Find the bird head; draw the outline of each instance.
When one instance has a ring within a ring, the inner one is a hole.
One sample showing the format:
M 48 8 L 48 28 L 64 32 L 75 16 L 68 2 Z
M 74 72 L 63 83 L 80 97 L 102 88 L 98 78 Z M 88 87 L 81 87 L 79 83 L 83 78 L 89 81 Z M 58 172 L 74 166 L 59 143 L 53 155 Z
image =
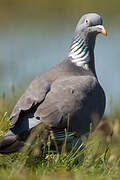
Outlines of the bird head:
M 75 32 L 75 36 L 80 36 L 85 42 L 88 46 L 94 48 L 95 43 L 96 35 L 100 33 L 104 35 L 107 35 L 107 32 L 102 24 L 103 22 L 103 21 L 100 15 L 99 15 L 95 13 L 88 13 L 81 17 L 77 25 Z

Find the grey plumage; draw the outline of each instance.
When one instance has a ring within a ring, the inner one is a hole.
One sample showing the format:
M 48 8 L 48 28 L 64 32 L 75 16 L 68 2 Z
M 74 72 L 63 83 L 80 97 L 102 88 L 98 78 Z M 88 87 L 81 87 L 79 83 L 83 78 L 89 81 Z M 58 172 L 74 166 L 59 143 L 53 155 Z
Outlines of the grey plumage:
M 105 95 L 103 90 L 98 81 L 95 70 L 94 61 L 94 48 L 96 36 L 99 33 L 103 33 L 102 20 L 100 16 L 94 13 L 85 15 L 81 18 L 77 26 L 71 47 L 77 49 L 75 54 L 74 49 L 66 59 L 47 72 L 41 75 L 34 80 L 30 85 L 21 98 L 20 98 L 13 111 L 10 118 L 10 130 L 6 136 L 1 140 L 0 145 L 0 153 L 9 153 L 13 152 L 20 151 L 29 136 L 32 129 L 43 123 L 48 125 L 53 132 L 56 140 L 64 141 L 65 137 L 64 130 L 67 129 L 69 133 L 73 133 L 73 137 L 81 140 L 77 144 L 81 144 L 83 134 L 87 138 L 89 133 L 90 127 L 90 123 L 94 120 L 93 116 L 97 114 L 97 118 L 100 120 L 101 119 L 105 109 Z M 79 43 L 74 40 L 78 36 L 83 42 L 83 49 L 81 44 L 79 47 Z M 68 115 L 70 113 L 70 117 L 69 128 L 67 123 Z M 89 24 L 84 21 L 89 18 Z M 76 53 L 78 58 L 74 60 L 73 57 L 76 57 Z M 68 139 L 72 142 L 74 140 Z M 96 25 L 101 25 L 99 27 Z M 76 52 L 79 50 L 79 53 Z

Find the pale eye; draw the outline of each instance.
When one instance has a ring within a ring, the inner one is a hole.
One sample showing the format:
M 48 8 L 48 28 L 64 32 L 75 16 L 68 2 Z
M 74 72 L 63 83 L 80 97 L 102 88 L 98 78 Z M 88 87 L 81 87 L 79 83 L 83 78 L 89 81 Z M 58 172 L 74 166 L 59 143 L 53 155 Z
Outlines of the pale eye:
M 85 19 L 85 23 L 88 24 L 90 23 L 89 19 Z

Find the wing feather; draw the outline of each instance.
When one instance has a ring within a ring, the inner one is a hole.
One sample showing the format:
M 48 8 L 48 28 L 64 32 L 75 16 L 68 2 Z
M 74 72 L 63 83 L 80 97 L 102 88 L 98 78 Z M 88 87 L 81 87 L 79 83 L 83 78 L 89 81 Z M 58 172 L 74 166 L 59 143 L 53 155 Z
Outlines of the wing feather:
M 26 111 L 29 110 L 34 107 L 38 104 L 40 104 L 44 99 L 47 93 L 49 92 L 50 88 L 50 82 L 45 80 L 46 79 L 43 79 L 39 77 L 36 78 L 36 79 L 32 81 L 32 82 L 28 88 L 25 92 L 21 97 L 14 108 L 10 118 L 10 127 L 13 128 L 17 122 L 19 118 L 19 116 L 22 111 Z
M 96 83 L 95 78 L 83 77 L 84 78 L 74 76 L 61 80 L 63 79 L 58 80 L 52 84 L 51 89 L 47 95 L 45 99 L 40 105 L 37 109 L 35 113 L 35 117 L 40 117 L 41 121 L 46 122 L 48 122 L 52 127 L 59 126 L 62 120 L 65 121 L 61 123 L 65 124 L 64 123 L 66 124 L 66 122 L 67 117 L 68 113 L 73 114 L 77 111 L 82 108 L 83 104 L 83 102 L 86 99 L 89 92 L 93 91 L 94 87 Z

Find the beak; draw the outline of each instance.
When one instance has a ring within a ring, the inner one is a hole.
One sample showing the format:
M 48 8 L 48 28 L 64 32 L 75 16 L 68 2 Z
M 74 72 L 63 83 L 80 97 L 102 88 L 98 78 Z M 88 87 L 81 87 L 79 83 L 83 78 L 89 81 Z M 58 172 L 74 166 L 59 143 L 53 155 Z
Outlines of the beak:
M 97 27 L 97 31 L 100 33 L 101 33 L 106 36 L 107 36 L 107 32 L 105 28 L 103 27 L 105 26 L 99 25 L 95 26 Z

